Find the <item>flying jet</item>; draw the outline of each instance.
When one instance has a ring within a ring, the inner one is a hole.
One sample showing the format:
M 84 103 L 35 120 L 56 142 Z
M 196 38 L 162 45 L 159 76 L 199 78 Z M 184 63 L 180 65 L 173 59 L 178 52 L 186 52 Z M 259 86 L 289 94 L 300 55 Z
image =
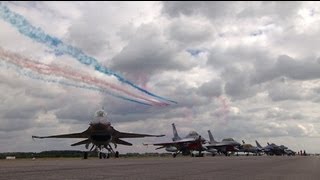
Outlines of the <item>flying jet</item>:
M 240 146 L 239 151 L 240 152 L 248 153 L 246 154 L 248 157 L 249 153 L 251 153 L 255 155 L 261 155 L 262 151 L 263 153 L 262 148 L 257 147 L 250 144 L 246 144 L 244 140 L 242 140 L 243 144 Z
M 188 135 L 183 138 L 179 136 L 174 123 L 172 125 L 173 131 L 173 135 L 172 142 L 167 142 L 151 144 L 145 144 L 143 145 L 148 145 L 161 146 L 155 149 L 157 150 L 160 149 L 165 148 L 166 151 L 171 152 L 174 158 L 180 153 L 182 153 L 182 155 L 190 155 L 194 156 L 193 152 L 198 150 L 198 156 L 201 157 L 203 156 L 202 150 L 203 151 L 207 149 L 201 144 L 204 144 L 206 140 L 200 136 L 197 132 L 193 131 L 191 131 Z
M 240 151 L 239 150 L 239 148 L 241 144 L 234 140 L 235 139 L 229 138 L 224 139 L 220 142 L 215 141 L 210 130 L 208 130 L 209 140 L 209 144 L 204 146 L 206 147 L 208 152 L 216 150 L 218 153 L 222 153 L 226 156 L 228 156 L 230 151 L 232 153 Z
M 92 122 L 90 122 L 88 129 L 82 132 L 78 133 L 66 134 L 47 136 L 32 136 L 32 138 L 38 138 L 42 139 L 47 138 L 83 138 L 84 140 L 70 145 L 72 146 L 85 145 L 86 149 L 88 149 L 90 144 L 92 144 L 90 151 L 95 150 L 100 152 L 99 155 L 100 159 L 105 157 L 109 158 L 110 154 L 114 154 L 116 158 L 120 156 L 118 151 L 115 152 L 110 144 L 114 144 L 114 148 L 117 148 L 117 144 L 132 146 L 133 145 L 129 142 L 122 140 L 124 138 L 131 138 L 154 137 L 161 137 L 165 135 L 161 135 L 139 134 L 133 133 L 121 132 L 115 129 L 108 120 L 106 114 L 103 109 L 96 112 Z M 108 151 L 107 155 L 101 152 L 104 148 Z

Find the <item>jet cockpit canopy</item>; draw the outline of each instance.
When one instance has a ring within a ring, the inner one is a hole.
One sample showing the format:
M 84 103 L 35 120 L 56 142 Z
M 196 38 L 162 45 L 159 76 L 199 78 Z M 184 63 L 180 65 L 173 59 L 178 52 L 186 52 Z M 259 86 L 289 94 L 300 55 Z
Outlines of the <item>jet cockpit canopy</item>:
M 226 138 L 221 141 L 230 141 L 228 142 L 232 141 L 236 141 L 232 138 Z
M 190 131 L 188 135 L 187 134 L 187 138 L 195 138 L 199 137 L 199 134 L 195 131 Z
M 110 124 L 109 120 L 108 122 L 107 113 L 103 110 L 100 110 L 96 111 L 94 115 L 93 120 L 90 124 L 101 123 L 106 124 Z
M 99 110 L 95 112 L 95 117 L 105 117 L 106 116 L 106 112 L 105 114 L 104 110 Z

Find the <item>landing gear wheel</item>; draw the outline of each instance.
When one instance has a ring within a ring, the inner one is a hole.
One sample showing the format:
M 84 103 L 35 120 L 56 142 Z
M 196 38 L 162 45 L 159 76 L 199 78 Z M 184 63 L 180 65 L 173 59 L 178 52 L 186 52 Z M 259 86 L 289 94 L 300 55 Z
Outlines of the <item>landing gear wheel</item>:
M 103 160 L 104 159 L 106 158 L 106 154 L 104 153 L 102 153 Z
M 109 159 L 110 158 L 110 154 L 108 153 L 106 158 Z
M 87 159 L 88 157 L 88 152 L 84 152 L 83 157 L 83 159 Z
M 177 155 L 176 153 L 173 153 L 172 157 L 173 156 L 174 159 Z
M 115 153 L 115 158 L 119 158 L 119 152 L 117 150 Z

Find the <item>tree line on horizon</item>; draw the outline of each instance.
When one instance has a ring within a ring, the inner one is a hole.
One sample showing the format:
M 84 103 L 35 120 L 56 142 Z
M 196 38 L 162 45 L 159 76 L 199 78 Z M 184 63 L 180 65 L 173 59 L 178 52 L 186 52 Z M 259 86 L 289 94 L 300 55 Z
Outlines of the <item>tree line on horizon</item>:
M 72 158 L 75 157 L 79 157 L 79 158 L 83 157 L 84 152 L 83 151 L 65 150 L 55 150 L 53 151 L 31 152 L 8 152 L 0 153 L 0 159 L 5 159 L 10 156 L 18 159 L 27 158 L 59 158 L 68 157 Z M 120 154 L 122 158 L 123 157 L 138 157 L 157 156 L 171 156 L 171 154 L 169 153 L 127 153 L 125 154 Z M 88 157 L 98 157 L 98 152 L 88 152 Z

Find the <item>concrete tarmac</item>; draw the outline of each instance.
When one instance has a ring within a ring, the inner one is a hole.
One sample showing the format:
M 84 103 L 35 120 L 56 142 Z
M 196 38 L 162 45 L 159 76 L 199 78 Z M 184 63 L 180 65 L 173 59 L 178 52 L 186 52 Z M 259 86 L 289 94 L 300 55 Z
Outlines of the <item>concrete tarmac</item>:
M 179 156 L 175 158 L 168 157 L 122 158 L 116 159 L 112 158 L 108 159 L 104 159 L 90 158 L 86 160 L 74 158 L 40 159 L 30 160 L 32 159 L 0 160 L 0 179 L 7 180 L 11 179 L 36 180 L 57 180 L 66 179 L 70 180 L 87 179 L 109 179 L 120 180 L 124 179 L 133 180 L 163 180 L 167 179 L 174 180 L 199 180 L 203 179 L 232 180 L 274 180 L 316 180 L 320 179 L 320 157 L 314 156 L 296 156 L 292 157 L 284 156 L 279 157 L 275 156 L 240 156 L 222 157 L 224 156 L 213 157 L 209 156 L 205 157 L 187 157 Z

